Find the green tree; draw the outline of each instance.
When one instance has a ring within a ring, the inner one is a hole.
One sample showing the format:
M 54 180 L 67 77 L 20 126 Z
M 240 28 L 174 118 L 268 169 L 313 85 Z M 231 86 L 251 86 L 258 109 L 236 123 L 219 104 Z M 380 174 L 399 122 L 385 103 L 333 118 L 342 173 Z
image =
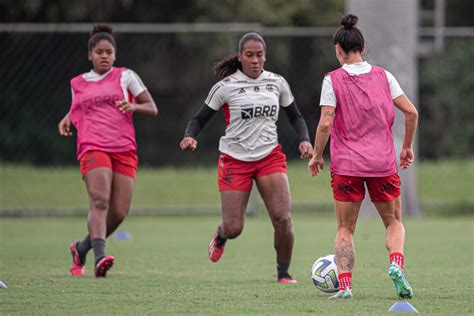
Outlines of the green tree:
M 427 158 L 437 158 L 449 156 L 466 156 L 474 154 L 474 126 L 472 122 L 474 115 L 474 109 L 473 105 L 474 99 L 474 77 L 472 56 L 474 56 L 474 39 L 453 39 L 446 41 L 445 52 L 441 55 L 421 61 L 420 68 L 420 143 L 420 152 Z

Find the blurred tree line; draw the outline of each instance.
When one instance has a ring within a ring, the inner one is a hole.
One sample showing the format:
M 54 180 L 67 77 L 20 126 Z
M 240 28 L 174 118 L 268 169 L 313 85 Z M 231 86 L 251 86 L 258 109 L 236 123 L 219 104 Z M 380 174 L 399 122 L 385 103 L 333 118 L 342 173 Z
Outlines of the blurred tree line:
M 420 102 L 419 106 L 421 115 L 419 134 L 419 146 L 420 154 L 429 158 L 437 158 L 449 156 L 461 157 L 466 156 L 472 156 L 474 152 L 474 64 L 472 57 L 474 53 L 474 37 L 467 41 L 463 41 L 456 39 L 449 39 L 446 43 L 446 49 L 442 55 L 420 60 L 419 69 L 419 84 Z
M 226 34 L 116 34 L 118 53 L 116 65 L 131 68 L 139 74 L 154 97 L 160 111 L 157 119 L 135 116 L 140 161 L 150 165 L 216 163 L 218 140 L 224 130 L 224 120 L 219 113 L 199 136 L 200 148 L 194 154 L 183 153 L 177 148 L 187 121 L 200 106 L 215 81 L 211 69 L 213 63 L 229 54 L 230 48 L 235 48 L 239 37 Z M 74 162 L 75 139 L 66 140 L 58 136 L 56 126 L 61 117 L 68 111 L 70 100 L 69 80 L 76 75 L 88 71 L 90 64 L 87 59 L 87 34 L 53 33 L 32 34 L 24 33 L 0 33 L 1 87 L 0 120 L 0 160 L 45 164 L 70 164 Z M 336 31 L 345 5 L 345 0 L 294 0 L 253 1 L 246 0 L 206 1 L 202 0 L 148 1 L 127 0 L 113 1 L 24 0 L 20 1 L 7 0 L 0 3 L 0 18 L 2 22 L 91 22 L 130 22 L 190 23 L 199 22 L 249 22 L 272 26 L 333 26 Z M 420 155 L 426 158 L 437 158 L 451 156 L 468 156 L 473 154 L 472 104 L 474 97 L 470 87 L 474 86 L 471 58 L 474 54 L 474 39 L 452 39 L 447 42 L 443 54 L 422 60 L 420 64 L 420 92 L 419 105 L 421 116 L 419 137 Z M 319 117 L 319 96 L 322 79 L 326 72 L 338 67 L 330 37 L 267 37 L 267 69 L 282 75 L 288 80 L 301 110 L 306 119 L 312 136 Z M 280 140 L 289 158 L 297 158 L 296 138 L 283 113 L 279 123 Z M 471 25 L 470 15 L 458 9 L 460 3 L 467 8 L 473 7 L 470 1 L 454 0 L 448 2 L 447 21 L 456 25 Z M 453 14 L 464 19 L 465 23 L 453 18 Z

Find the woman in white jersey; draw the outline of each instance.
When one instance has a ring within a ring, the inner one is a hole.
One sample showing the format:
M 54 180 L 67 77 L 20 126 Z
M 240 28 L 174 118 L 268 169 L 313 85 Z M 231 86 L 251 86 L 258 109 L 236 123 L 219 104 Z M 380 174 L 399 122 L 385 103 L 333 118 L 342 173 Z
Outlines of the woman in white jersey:
M 402 223 L 402 216 L 400 194 L 400 179 L 397 172 L 396 157 L 392 129 L 394 118 L 394 105 L 405 114 L 405 134 L 403 146 L 400 155 L 400 166 L 406 170 L 413 162 L 414 157 L 412 146 L 417 124 L 417 110 L 401 89 L 397 81 L 389 72 L 363 61 L 364 41 L 362 33 L 355 26 L 358 19 L 355 15 L 347 15 L 341 21 L 342 26 L 334 36 L 336 56 L 342 67 L 329 73 L 324 79 L 320 101 L 321 117 L 316 133 L 314 156 L 309 163 L 309 172 L 315 177 L 324 166 L 323 152 L 331 133 L 331 162 L 330 166 L 338 229 L 334 247 L 338 270 L 339 292 L 331 299 L 352 298 L 352 271 L 355 260 L 355 252 L 353 238 L 360 206 L 365 196 L 364 182 L 368 189 L 370 197 L 382 219 L 386 229 L 386 245 L 390 261 L 389 274 L 394 283 L 399 298 L 412 298 L 413 292 L 403 273 L 404 263 L 404 227 Z
M 286 80 L 280 76 L 264 70 L 266 44 L 258 33 L 247 33 L 239 40 L 239 53 L 218 62 L 214 67 L 215 75 L 220 81 L 212 87 L 204 104 L 187 126 L 184 137 L 180 144 L 181 149 L 195 150 L 198 144 L 196 137 L 203 127 L 218 110 L 222 109 L 227 124 L 225 135 L 221 137 L 219 149 L 221 154 L 218 163 L 218 182 L 222 204 L 222 219 L 209 245 L 208 254 L 211 262 L 217 262 L 223 253 L 226 240 L 237 238 L 243 230 L 245 211 L 254 179 L 268 211 L 274 228 L 274 245 L 276 252 L 278 282 L 291 284 L 296 282 L 288 272 L 291 258 L 294 239 L 290 211 L 290 194 L 287 173 L 286 157 L 279 146 L 276 123 L 280 107 L 284 109 L 299 138 L 300 143 L 299 148 L 302 158 L 311 158 L 312 150 L 306 124 L 298 109 Z
M 119 67 L 112 67 L 115 61 L 116 45 L 111 28 L 106 25 L 98 25 L 93 28 L 88 44 L 89 59 L 92 63 L 93 68 L 90 72 L 79 75 L 71 80 L 71 87 L 73 95 L 71 109 L 61 121 L 58 127 L 60 135 L 72 136 L 70 129 L 71 122 L 77 129 L 77 154 L 83 179 L 86 185 L 89 203 L 89 210 L 87 224 L 89 233 L 83 241 L 70 243 L 70 251 L 73 259 L 70 271 L 73 276 L 83 276 L 85 272 L 86 255 L 93 248 L 95 260 L 95 277 L 104 277 L 114 263 L 114 256 L 105 256 L 105 239 L 114 232 L 127 215 L 130 207 L 138 163 L 136 151 L 135 130 L 133 124 L 133 112 L 153 116 L 157 116 L 157 108 L 150 94 L 138 76 L 131 70 Z

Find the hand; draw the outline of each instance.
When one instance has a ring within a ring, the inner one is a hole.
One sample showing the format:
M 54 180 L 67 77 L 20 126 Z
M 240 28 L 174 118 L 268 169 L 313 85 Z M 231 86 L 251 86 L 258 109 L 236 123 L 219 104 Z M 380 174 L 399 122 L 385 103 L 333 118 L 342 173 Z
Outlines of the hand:
M 197 147 L 198 141 L 195 139 L 191 137 L 185 137 L 180 143 L 180 147 L 182 150 L 191 149 L 193 152 Z
M 308 165 L 308 169 L 310 173 L 313 177 L 318 175 L 319 171 L 319 167 L 322 171 L 324 168 L 324 161 L 322 157 L 319 157 L 313 156 L 311 160 L 309 161 Z
M 312 155 L 313 155 L 313 148 L 310 142 L 306 141 L 302 141 L 299 145 L 300 157 L 302 159 L 311 159 Z
M 410 146 L 410 148 L 402 148 L 400 155 L 400 165 L 402 169 L 406 169 L 410 166 L 411 166 L 414 160 L 414 155 L 413 150 Z
M 136 108 L 136 105 L 127 101 L 123 100 L 119 100 L 121 101 L 116 101 L 116 105 L 121 112 L 124 113 L 131 112 L 135 112 Z
M 71 137 L 73 134 L 70 130 L 71 122 L 70 118 L 69 113 L 64 116 L 64 118 L 59 122 L 58 127 L 58 131 L 61 136 Z

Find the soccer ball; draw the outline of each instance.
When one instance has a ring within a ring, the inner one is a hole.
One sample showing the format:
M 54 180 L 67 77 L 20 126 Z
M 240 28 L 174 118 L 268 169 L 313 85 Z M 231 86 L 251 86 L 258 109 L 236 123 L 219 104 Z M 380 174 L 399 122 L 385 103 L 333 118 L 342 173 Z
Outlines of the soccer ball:
M 335 255 L 330 254 L 330 255 L 323 256 L 316 260 L 312 267 L 311 274 L 312 272 L 312 280 L 315 286 L 319 289 L 324 292 L 334 292 L 338 291 L 339 284 L 338 279 L 338 274 L 337 267 L 335 261 Z

